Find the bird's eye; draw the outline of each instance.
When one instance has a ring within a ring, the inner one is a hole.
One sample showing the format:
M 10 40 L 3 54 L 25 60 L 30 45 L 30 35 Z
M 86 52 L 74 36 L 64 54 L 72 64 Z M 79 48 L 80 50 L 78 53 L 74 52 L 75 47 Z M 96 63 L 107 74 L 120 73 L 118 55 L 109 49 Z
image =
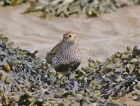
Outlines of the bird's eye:
M 68 36 L 71 37 L 71 35 Z

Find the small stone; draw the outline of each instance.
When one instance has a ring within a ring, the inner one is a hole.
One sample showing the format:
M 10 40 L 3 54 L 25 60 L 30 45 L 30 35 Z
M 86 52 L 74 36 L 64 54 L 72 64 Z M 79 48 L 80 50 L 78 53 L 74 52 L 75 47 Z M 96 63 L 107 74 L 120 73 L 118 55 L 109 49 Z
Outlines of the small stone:
M 121 54 L 122 53 L 119 52 L 115 53 L 115 57 L 118 58 L 122 57 L 121 56 Z
M 83 98 L 83 95 L 81 94 L 76 94 L 76 99 L 79 103 Z
M 121 59 L 127 59 L 128 57 L 128 55 L 124 54 L 122 54 L 121 57 Z
M 132 99 L 134 100 L 138 100 L 139 99 L 138 95 L 134 95 Z
M 128 46 L 127 47 L 127 51 L 132 51 L 132 48 Z
M 130 62 L 132 63 L 136 63 L 140 62 L 139 59 L 133 58 Z
M 11 79 L 9 77 L 5 77 L 5 81 L 4 79 L 5 84 L 10 84 L 11 83 Z
M 3 80 L 4 78 L 3 74 L 4 73 L 0 72 L 0 80 Z
M 3 67 L 4 71 L 8 73 L 11 72 L 11 68 L 10 68 L 9 64 L 4 64 Z

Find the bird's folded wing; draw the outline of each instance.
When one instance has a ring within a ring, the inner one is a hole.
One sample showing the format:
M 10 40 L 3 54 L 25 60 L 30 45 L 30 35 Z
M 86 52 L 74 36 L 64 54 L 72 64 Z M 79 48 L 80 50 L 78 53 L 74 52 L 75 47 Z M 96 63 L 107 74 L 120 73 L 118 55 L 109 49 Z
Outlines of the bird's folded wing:
M 62 41 L 60 42 L 49 52 L 47 52 L 46 57 L 46 61 L 51 64 L 52 62 L 52 58 L 57 54 L 60 49 L 63 42 Z

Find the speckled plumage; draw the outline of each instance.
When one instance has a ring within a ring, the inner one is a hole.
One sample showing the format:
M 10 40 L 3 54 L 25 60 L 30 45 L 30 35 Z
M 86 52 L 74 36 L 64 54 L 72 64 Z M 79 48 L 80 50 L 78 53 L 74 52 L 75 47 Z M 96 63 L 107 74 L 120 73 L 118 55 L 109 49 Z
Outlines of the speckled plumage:
M 68 32 L 63 35 L 63 39 L 49 52 L 47 53 L 46 58 L 47 63 L 51 64 L 53 66 L 55 70 L 59 72 L 63 72 L 74 71 L 76 69 L 77 69 L 81 62 L 81 55 L 80 51 L 78 47 L 77 36 L 77 34 L 73 32 Z

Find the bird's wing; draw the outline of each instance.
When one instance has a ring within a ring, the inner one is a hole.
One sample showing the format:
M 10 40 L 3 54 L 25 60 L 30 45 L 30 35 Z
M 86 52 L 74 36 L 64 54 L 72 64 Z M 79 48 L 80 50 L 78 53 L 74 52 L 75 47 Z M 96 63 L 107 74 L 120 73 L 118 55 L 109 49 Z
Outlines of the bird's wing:
M 46 61 L 51 64 L 52 63 L 52 59 L 58 52 L 59 51 L 61 46 L 63 42 L 62 41 L 60 42 L 49 52 L 47 52 L 46 57 Z

